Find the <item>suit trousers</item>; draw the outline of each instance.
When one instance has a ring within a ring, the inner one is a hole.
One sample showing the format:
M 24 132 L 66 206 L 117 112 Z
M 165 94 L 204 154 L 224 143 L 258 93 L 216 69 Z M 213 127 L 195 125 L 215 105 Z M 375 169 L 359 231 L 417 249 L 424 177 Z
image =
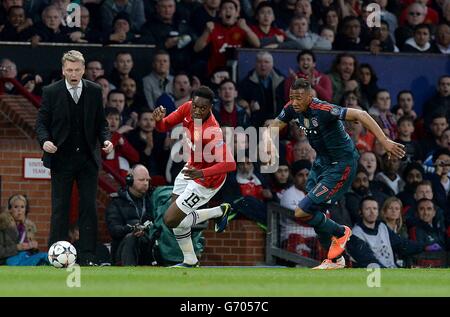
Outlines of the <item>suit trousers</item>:
M 50 245 L 59 240 L 68 240 L 69 218 L 70 206 L 73 183 L 76 180 L 79 194 L 79 215 L 78 224 L 80 236 L 78 253 L 80 260 L 85 259 L 89 260 L 95 253 L 97 241 L 97 220 L 96 199 L 98 179 L 98 166 L 90 154 L 74 152 L 69 155 L 60 155 L 53 158 L 52 163 L 51 175 L 52 191 L 52 211 L 49 244 Z

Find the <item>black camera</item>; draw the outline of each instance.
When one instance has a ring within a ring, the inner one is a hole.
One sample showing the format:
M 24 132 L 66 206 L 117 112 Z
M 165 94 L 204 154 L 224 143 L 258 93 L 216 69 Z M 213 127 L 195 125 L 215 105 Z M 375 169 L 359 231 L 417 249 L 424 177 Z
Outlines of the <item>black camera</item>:
M 132 230 L 133 232 L 144 231 L 152 227 L 153 226 L 153 222 L 149 220 L 148 220 L 144 222 L 144 224 L 137 223 L 133 225 L 127 224 L 128 227 L 132 228 Z

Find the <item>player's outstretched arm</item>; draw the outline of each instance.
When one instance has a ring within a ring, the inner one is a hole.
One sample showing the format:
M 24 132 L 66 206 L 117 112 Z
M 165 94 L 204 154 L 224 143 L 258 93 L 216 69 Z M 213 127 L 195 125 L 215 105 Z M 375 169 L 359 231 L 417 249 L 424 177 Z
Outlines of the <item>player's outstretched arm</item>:
M 381 143 L 389 155 L 392 155 L 400 159 L 404 157 L 405 154 L 404 145 L 395 142 L 389 139 L 382 130 L 377 123 L 367 112 L 357 109 L 347 108 L 346 121 L 358 121 L 362 123 L 364 127 L 371 131 Z

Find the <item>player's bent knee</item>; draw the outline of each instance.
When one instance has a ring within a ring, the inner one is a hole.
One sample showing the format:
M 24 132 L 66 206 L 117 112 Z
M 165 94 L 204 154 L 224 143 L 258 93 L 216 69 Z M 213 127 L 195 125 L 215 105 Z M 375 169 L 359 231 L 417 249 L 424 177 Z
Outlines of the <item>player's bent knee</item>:
M 166 213 L 164 216 L 163 220 L 165 224 L 168 228 L 176 228 L 178 226 L 179 222 L 178 220 L 167 212 Z
M 320 212 L 320 205 L 314 202 L 309 196 L 305 196 L 299 203 L 297 208 L 295 209 L 296 217 L 303 218 L 309 218 L 317 212 Z

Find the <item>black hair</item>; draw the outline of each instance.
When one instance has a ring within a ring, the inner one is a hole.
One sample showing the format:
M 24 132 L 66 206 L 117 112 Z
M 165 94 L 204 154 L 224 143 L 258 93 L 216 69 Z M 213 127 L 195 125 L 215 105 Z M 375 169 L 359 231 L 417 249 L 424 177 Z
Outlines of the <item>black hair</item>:
M 105 115 L 105 117 L 107 117 L 111 115 L 118 115 L 120 119 L 120 113 L 118 109 L 114 107 L 106 107 L 104 111 Z
M 237 84 L 231 79 L 224 79 L 224 80 L 220 82 L 219 87 L 220 89 L 224 84 L 228 83 L 232 83 L 235 89 L 237 90 Z
M 436 207 L 433 201 L 433 200 L 426 198 L 423 198 L 419 199 L 416 203 L 417 212 L 418 212 L 418 208 L 421 203 L 424 202 L 428 202 L 428 201 L 432 203 L 434 209 L 436 210 Z
M 141 107 L 138 113 L 138 121 L 140 120 L 143 114 L 148 113 L 153 113 L 153 112 L 150 108 L 146 107 L 142 107 L 142 109 Z
M 411 122 L 414 126 L 414 119 L 412 117 L 408 115 L 403 115 L 405 116 L 400 117 L 397 122 L 397 126 L 399 126 L 402 124 L 400 123 L 407 122 Z
M 219 10 L 220 9 L 221 9 L 224 4 L 228 3 L 232 3 L 237 11 L 238 9 L 238 7 L 236 3 L 232 0 L 222 0 L 220 4 Z
M 209 100 L 211 104 L 213 103 L 215 96 L 214 92 L 208 87 L 203 85 L 193 92 L 193 98 L 196 97 L 201 97 Z M 231 0 L 229 1 L 233 2 Z
M 107 100 L 109 100 L 110 95 L 115 94 L 120 94 L 124 95 L 124 96 L 126 100 L 126 96 L 124 92 L 120 90 L 116 89 L 112 89 L 114 90 L 110 90 L 107 96 Z
M 309 81 L 307 79 L 303 78 L 297 78 L 292 84 L 290 88 L 290 89 L 294 90 L 303 89 L 307 90 L 311 90 L 311 85 Z
M 410 90 L 400 90 L 402 91 L 398 92 L 397 97 L 397 103 L 399 103 L 399 99 L 401 95 L 406 93 L 411 94 L 412 98 L 413 96 L 412 91 Z
M 297 63 L 299 63 L 301 56 L 306 55 L 310 55 L 315 63 L 316 61 L 316 57 L 313 51 L 308 49 L 305 49 L 301 51 L 297 54 Z
M 359 205 L 359 209 L 362 213 L 362 208 L 365 201 L 373 201 L 377 202 L 377 207 L 378 205 L 378 201 L 372 196 L 368 195 L 368 196 L 363 197 L 360 202 Z

